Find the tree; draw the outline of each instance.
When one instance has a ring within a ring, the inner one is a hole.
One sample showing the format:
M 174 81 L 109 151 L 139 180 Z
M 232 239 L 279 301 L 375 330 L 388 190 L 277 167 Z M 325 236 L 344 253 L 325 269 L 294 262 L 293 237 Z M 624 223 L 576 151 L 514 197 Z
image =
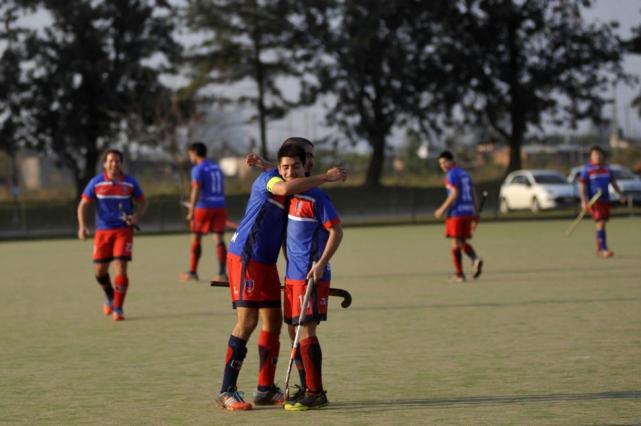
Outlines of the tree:
M 365 187 L 379 186 L 383 169 L 387 140 L 393 128 L 414 121 L 421 127 L 435 123 L 437 114 L 448 111 L 457 98 L 456 89 L 449 82 L 445 58 L 447 41 L 442 39 L 444 19 L 452 10 L 452 2 L 447 1 L 387 0 L 320 1 L 298 1 L 298 14 L 303 17 L 301 30 L 307 37 L 307 48 L 310 56 L 307 69 L 314 77 L 304 82 L 304 101 L 311 104 L 324 96 L 329 105 L 326 119 L 330 125 L 337 125 L 352 140 L 366 140 L 373 149 L 366 174 Z
M 469 119 L 478 123 L 488 122 L 510 147 L 510 159 L 507 172 L 521 168 L 521 148 L 529 126 L 541 127 L 545 118 L 550 117 L 554 124 L 569 124 L 574 127 L 579 120 L 588 119 L 598 122 L 602 119 L 602 108 L 607 101 L 606 94 L 613 78 L 624 77 L 621 66 L 621 44 L 614 32 L 615 24 L 588 24 L 581 18 L 582 7 L 591 7 L 592 0 L 467 0 L 460 2 L 460 14 L 448 27 L 452 29 L 452 37 L 458 40 L 458 59 L 455 65 L 455 73 L 469 92 L 463 103 L 463 109 Z
M 627 51 L 633 54 L 641 55 L 641 24 L 632 30 L 633 34 L 631 38 L 625 42 L 625 46 Z M 633 106 L 638 107 L 638 113 L 641 117 L 641 93 L 632 102 Z
M 34 141 L 39 148 L 50 154 L 71 171 L 75 179 L 78 197 L 86 184 L 95 173 L 101 150 L 121 139 L 127 116 L 135 115 L 146 121 L 152 121 L 155 102 L 168 97 L 167 90 L 159 81 L 159 77 L 176 57 L 179 50 L 171 35 L 173 28 L 166 3 L 161 0 L 117 0 L 106 2 L 95 2 L 87 0 L 43 0 L 38 5 L 49 13 L 52 21 L 35 43 L 31 81 L 34 91 L 30 106 L 35 124 Z
M 194 0 L 189 3 L 186 15 L 188 25 L 192 30 L 208 34 L 206 38 L 197 47 L 195 52 L 189 56 L 189 61 L 194 69 L 193 90 L 198 90 L 210 84 L 222 86 L 250 80 L 255 86 L 255 94 L 232 97 L 219 94 L 218 100 L 222 102 L 234 102 L 253 105 L 258 113 L 250 120 L 259 122 L 261 151 L 262 157 L 268 157 L 267 142 L 267 121 L 284 117 L 292 103 L 286 99 L 278 85 L 279 78 L 295 76 L 297 72 L 291 43 L 293 39 L 290 24 L 287 18 L 290 11 L 288 1 L 280 0 Z
M 0 56 L 0 149 L 8 155 L 11 161 L 11 169 L 12 184 L 15 188 L 17 184 L 17 175 L 16 154 L 19 147 L 25 143 L 25 125 L 26 120 L 23 102 L 29 89 L 22 66 L 28 60 L 27 44 L 31 35 L 29 31 L 16 25 L 23 7 L 12 1 L 5 1 L 0 8 L 0 13 L 3 17 L 0 30 L 0 45 L 4 44 L 4 50 Z

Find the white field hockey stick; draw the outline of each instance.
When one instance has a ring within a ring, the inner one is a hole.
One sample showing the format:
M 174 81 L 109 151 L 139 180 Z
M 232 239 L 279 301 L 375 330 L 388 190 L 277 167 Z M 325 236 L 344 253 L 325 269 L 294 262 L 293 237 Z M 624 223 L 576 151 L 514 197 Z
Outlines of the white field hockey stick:
M 578 225 L 584 217 L 588 210 L 583 208 L 577 217 L 571 224 L 568 228 L 565 233 L 566 237 L 569 237 L 574 230 Z M 603 192 L 599 189 L 588 202 L 588 209 L 592 207 L 601 196 Z
M 305 316 L 312 288 L 315 284 L 313 277 L 309 279 L 308 278 L 306 291 L 301 305 L 301 311 L 299 315 L 298 322 L 288 365 L 286 373 L 284 388 L 284 395 L 286 401 L 289 397 L 289 388 L 288 388 L 291 370 L 297 352 L 300 339 L 301 330 L 302 322 Z

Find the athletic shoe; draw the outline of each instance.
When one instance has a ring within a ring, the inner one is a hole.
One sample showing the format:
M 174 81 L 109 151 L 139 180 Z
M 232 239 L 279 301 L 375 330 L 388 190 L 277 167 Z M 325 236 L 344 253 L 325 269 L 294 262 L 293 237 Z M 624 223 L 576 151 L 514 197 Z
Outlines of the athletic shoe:
M 474 279 L 478 278 L 481 274 L 482 273 L 483 261 L 481 258 L 476 258 L 473 263 L 473 268 L 474 272 L 473 277 Z
M 614 256 L 614 252 L 613 252 L 609 250 L 601 250 L 603 251 L 598 251 L 597 254 L 598 257 L 607 258 Z
M 306 392 L 305 396 L 299 401 L 295 404 L 285 404 L 284 406 L 285 410 L 290 411 L 303 411 L 321 408 L 329 404 L 328 400 L 326 396 L 326 390 L 319 393 Z
M 197 274 L 193 272 L 184 272 L 180 274 L 180 279 L 182 282 L 199 281 L 199 278 Z
M 457 275 L 450 276 L 448 280 L 448 281 L 456 283 L 464 283 L 466 280 L 466 278 L 464 274 L 455 274 Z
M 295 393 L 292 395 L 290 390 L 290 393 L 285 403 L 288 404 L 294 404 L 300 400 L 304 397 L 306 392 L 305 388 L 302 387 L 298 385 L 294 385 L 293 387 L 297 389 Z
M 283 404 L 284 400 L 284 393 L 281 389 L 274 385 L 268 390 L 264 391 L 256 390 L 253 395 L 254 397 L 254 405 L 279 405 Z
M 108 316 L 112 314 L 113 309 L 112 302 L 111 300 L 108 300 L 104 302 L 102 308 L 104 314 Z
M 219 408 L 232 411 L 252 410 L 252 405 L 244 401 L 242 394 L 236 390 L 231 391 L 225 392 L 220 393 L 216 398 L 216 403 Z
M 113 320 L 116 321 L 121 321 L 125 320 L 124 313 L 122 309 L 120 308 L 113 308 L 112 317 Z

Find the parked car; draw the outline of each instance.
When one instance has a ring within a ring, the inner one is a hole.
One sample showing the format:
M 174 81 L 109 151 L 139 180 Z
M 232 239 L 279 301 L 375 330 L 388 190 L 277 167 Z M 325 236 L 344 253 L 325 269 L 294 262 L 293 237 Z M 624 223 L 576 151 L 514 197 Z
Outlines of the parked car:
M 614 177 L 626 200 L 631 199 L 634 204 L 641 204 L 641 178 L 625 167 L 617 164 L 611 164 L 609 166 L 613 173 Z M 573 185 L 575 193 L 578 198 L 579 182 L 579 176 L 583 167 L 584 166 L 577 166 L 572 169 L 568 176 L 567 180 Z M 613 204 L 618 204 L 619 196 L 611 185 L 609 185 L 609 198 Z
M 499 198 L 500 212 L 505 213 L 511 210 L 526 209 L 536 212 L 545 209 L 551 209 L 575 205 L 580 201 L 574 188 L 563 175 L 553 170 L 519 170 L 509 174 L 500 188 Z

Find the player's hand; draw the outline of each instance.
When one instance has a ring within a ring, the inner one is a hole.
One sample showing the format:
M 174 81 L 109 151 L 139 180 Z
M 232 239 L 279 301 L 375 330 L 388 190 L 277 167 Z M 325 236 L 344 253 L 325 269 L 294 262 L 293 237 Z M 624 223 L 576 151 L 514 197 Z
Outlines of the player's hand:
M 582 201 L 581 206 L 582 204 L 582 210 L 585 212 L 589 212 L 590 208 L 589 203 L 586 201 Z
M 138 220 L 138 218 L 136 214 L 134 212 L 134 214 L 126 216 L 125 221 L 128 225 L 132 226 L 137 224 Z
M 193 219 L 193 208 L 190 207 L 187 214 L 186 219 L 188 221 L 192 221 Z
M 443 215 L 445 211 L 446 210 L 442 208 L 438 208 L 434 213 L 435 218 L 439 219 L 442 218 Z
M 344 182 L 347 178 L 347 170 L 342 167 L 335 167 L 333 168 L 328 170 L 325 174 L 325 178 L 327 182 L 335 182 L 342 181 Z
M 245 160 L 246 164 L 250 167 L 254 167 L 263 170 L 263 171 L 267 169 L 271 164 L 269 163 L 257 154 L 253 153 L 249 153 L 246 157 Z
M 88 230 L 84 227 L 79 227 L 77 237 L 78 235 L 78 239 L 82 241 L 86 240 L 86 239 L 88 235 Z
M 620 194 L 619 197 L 619 201 L 621 205 L 625 205 L 627 200 L 626 201 L 626 197 L 622 194 Z
M 314 282 L 318 282 L 322 277 L 326 266 L 326 264 L 321 262 L 318 262 L 314 264 L 310 270 L 307 275 L 307 279 L 313 278 Z

